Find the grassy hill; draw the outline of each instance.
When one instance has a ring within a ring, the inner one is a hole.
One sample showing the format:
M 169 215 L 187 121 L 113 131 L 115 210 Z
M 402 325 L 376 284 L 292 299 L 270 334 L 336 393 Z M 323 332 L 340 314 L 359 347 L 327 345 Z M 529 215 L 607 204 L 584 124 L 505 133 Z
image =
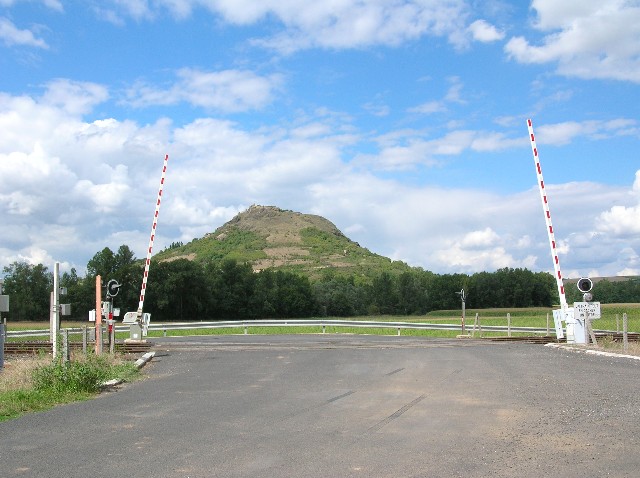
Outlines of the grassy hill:
M 330 271 L 337 274 L 371 277 L 383 271 L 400 272 L 412 269 L 407 264 L 372 253 L 347 237 L 332 223 L 323 217 L 280 209 L 276 207 L 253 205 L 213 232 L 182 246 L 168 249 L 156 255 L 157 260 L 166 261 L 181 258 L 198 261 L 229 259 L 250 263 L 255 271 L 270 268 L 303 273 L 313 280 Z

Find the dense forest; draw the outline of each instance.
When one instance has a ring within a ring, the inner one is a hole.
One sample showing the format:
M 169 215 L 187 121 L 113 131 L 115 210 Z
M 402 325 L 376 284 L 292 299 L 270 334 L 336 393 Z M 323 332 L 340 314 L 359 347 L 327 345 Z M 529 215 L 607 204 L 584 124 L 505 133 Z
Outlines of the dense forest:
M 341 275 L 327 268 L 319 279 L 312 281 L 304 275 L 269 268 L 255 273 L 250 264 L 227 259 L 198 263 L 183 259 L 168 261 L 152 261 L 145 301 L 145 312 L 151 313 L 154 321 L 167 321 L 282 318 L 322 316 L 391 315 L 420 315 L 435 310 L 458 309 L 461 305 L 459 290 L 465 289 L 468 308 L 551 307 L 558 302 L 554 279 L 550 274 L 510 268 L 472 274 L 437 274 L 417 268 L 398 273 L 383 271 L 372 277 Z M 95 308 L 95 275 L 101 275 L 104 284 L 113 278 L 122 284 L 113 304 L 123 312 L 137 310 L 143 267 L 127 245 L 123 245 L 115 253 L 107 247 L 99 252 L 88 262 L 86 277 L 79 277 L 74 268 L 60 277 L 60 286 L 66 288 L 67 294 L 61 297 L 61 302 L 71 304 L 71 319 L 87 320 L 88 311 Z M 3 294 L 10 295 L 10 312 L 4 314 L 10 320 L 48 320 L 50 292 L 53 286 L 53 274 L 46 266 L 15 262 L 3 268 Z M 602 280 L 595 284 L 593 292 L 595 300 L 602 302 L 640 302 L 640 280 L 613 282 Z M 570 292 L 575 288 L 568 288 L 568 301 L 581 300 L 578 291 Z

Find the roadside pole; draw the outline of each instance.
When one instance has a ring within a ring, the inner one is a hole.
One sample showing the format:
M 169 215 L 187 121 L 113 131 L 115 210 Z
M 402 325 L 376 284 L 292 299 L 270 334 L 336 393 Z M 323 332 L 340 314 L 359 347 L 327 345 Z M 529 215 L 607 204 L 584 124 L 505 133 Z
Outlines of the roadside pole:
M 4 344 L 5 340 L 4 337 L 5 335 L 4 324 L 0 322 L 0 372 L 3 368 L 4 364 Z
M 102 291 L 101 276 L 97 274 L 96 279 L 96 285 L 95 289 L 96 293 L 96 306 L 95 335 L 95 351 L 96 355 L 102 354 L 102 298 L 101 293 Z
M 51 297 L 50 331 L 50 337 L 52 344 L 52 351 L 54 359 L 58 354 L 58 344 L 59 340 L 60 324 L 59 285 L 59 262 L 54 262 L 53 285 L 53 291 Z

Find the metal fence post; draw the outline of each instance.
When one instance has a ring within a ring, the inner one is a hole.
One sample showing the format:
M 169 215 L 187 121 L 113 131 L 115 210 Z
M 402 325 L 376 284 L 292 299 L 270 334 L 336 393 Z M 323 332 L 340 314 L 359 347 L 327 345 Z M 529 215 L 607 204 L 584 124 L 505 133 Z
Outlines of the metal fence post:
M 0 369 L 1 371 L 4 365 L 4 354 L 5 332 L 5 328 L 4 324 L 0 323 Z
M 109 339 L 110 345 L 110 354 L 112 354 L 113 355 L 115 351 L 115 327 L 113 324 L 110 328 L 110 335 Z
M 69 361 L 70 357 L 69 336 L 69 334 L 68 329 L 63 329 L 62 332 L 62 340 L 63 342 L 62 347 L 63 363 L 65 363 Z

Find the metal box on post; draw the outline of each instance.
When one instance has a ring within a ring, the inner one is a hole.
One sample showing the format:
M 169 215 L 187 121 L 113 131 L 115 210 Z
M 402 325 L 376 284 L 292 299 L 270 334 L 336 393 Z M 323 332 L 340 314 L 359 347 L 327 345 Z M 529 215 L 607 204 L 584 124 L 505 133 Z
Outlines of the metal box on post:
M 138 341 L 142 340 L 142 329 L 140 325 L 136 323 L 130 325 L 130 340 L 134 341 Z
M 9 295 L 0 295 L 0 312 L 9 312 Z

